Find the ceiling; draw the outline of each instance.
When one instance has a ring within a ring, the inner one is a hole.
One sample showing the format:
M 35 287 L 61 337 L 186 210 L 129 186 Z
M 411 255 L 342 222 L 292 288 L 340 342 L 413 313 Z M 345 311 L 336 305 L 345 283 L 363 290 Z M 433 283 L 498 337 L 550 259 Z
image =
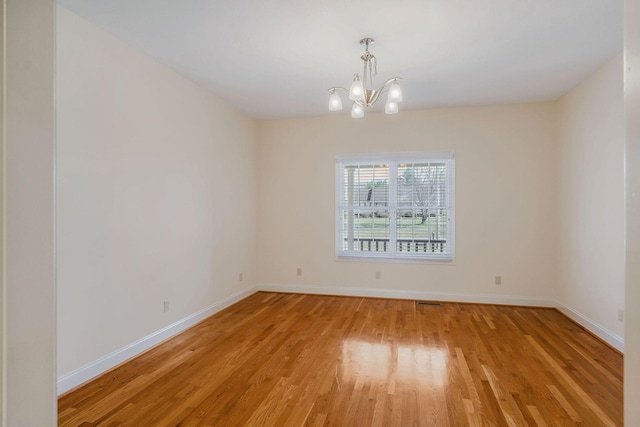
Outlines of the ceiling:
M 403 77 L 404 102 L 400 103 L 400 110 L 467 105 L 531 102 L 557 99 L 623 49 L 623 0 L 234 0 L 57 0 L 60 4 L 211 91 L 240 110 L 257 119 L 267 119 L 338 114 L 348 115 L 349 106 L 344 96 L 345 112 L 327 111 L 328 87 L 349 86 L 354 72 L 362 72 L 360 39 L 367 35 L 377 42 L 369 49 L 378 59 L 377 85 L 394 76 Z M 382 102 L 372 108 L 382 112 Z

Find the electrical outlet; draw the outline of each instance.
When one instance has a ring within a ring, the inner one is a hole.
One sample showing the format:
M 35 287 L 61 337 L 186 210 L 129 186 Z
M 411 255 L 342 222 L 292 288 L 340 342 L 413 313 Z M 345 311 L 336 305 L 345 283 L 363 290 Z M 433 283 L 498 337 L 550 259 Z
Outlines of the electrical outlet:
M 495 285 L 501 285 L 502 283 L 502 277 L 500 276 L 495 276 Z
M 241 273 L 243 272 L 239 273 L 239 282 L 242 282 L 243 280 L 243 273 Z
M 620 322 L 624 322 L 624 311 L 623 309 L 619 309 L 618 312 L 618 319 Z
M 301 268 L 297 268 L 297 276 L 302 276 L 302 270 Z
M 169 312 L 169 301 L 164 301 L 163 311 L 165 312 Z
M 380 279 L 381 277 L 381 272 L 375 272 L 375 279 Z

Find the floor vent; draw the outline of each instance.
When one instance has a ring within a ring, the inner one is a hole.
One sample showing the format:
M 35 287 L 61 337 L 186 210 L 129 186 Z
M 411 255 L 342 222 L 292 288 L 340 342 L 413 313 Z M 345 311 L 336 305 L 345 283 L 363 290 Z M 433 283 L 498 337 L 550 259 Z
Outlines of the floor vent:
M 442 304 L 437 302 L 425 301 L 416 301 L 417 305 L 428 306 L 442 307 Z

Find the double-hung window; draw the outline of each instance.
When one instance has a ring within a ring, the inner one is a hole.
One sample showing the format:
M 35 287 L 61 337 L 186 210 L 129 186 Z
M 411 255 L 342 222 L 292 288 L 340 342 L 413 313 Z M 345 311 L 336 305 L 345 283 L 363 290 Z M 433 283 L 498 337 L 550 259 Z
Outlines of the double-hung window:
M 436 154 L 413 153 L 409 154 L 386 154 L 343 156 L 337 158 L 336 177 L 336 250 L 338 258 L 369 259 L 395 259 L 452 261 L 454 252 L 454 157 L 452 153 Z

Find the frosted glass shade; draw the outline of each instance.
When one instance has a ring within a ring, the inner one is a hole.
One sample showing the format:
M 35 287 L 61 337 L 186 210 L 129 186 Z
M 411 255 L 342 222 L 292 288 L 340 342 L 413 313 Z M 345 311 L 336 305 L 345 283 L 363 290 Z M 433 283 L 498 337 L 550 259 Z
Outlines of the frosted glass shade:
M 329 102 L 329 110 L 332 111 L 338 111 L 343 109 L 341 97 L 339 95 L 334 89 L 330 95 Z
M 364 100 L 364 88 L 362 83 L 358 74 L 355 74 L 354 77 L 353 82 L 350 88 L 349 93 L 349 98 L 354 101 L 360 100 Z
M 399 84 L 397 82 L 393 82 L 390 87 L 389 90 L 388 99 L 389 101 L 400 102 L 403 100 L 402 91 Z
M 386 102 L 385 109 L 385 113 L 388 114 L 396 114 L 398 111 L 398 103 L 390 100 Z
M 364 108 L 361 106 L 355 103 L 354 103 L 352 108 L 351 113 L 352 118 L 362 118 L 364 115 Z

